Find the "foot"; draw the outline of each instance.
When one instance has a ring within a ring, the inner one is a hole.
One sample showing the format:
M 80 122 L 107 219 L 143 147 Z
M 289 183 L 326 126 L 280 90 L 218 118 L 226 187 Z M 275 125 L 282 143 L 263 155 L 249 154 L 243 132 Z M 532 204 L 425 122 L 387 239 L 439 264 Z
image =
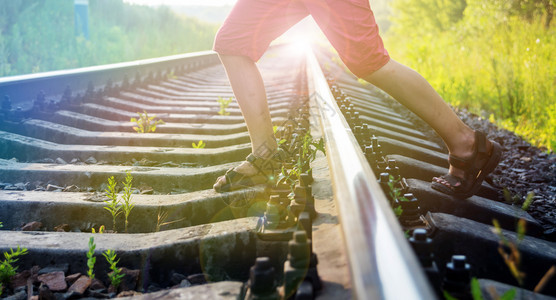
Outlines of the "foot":
M 234 171 L 247 177 L 257 175 L 258 171 L 252 164 L 247 161 L 243 161 L 241 164 L 236 167 L 233 168 L 233 172 Z M 218 177 L 214 185 L 213 184 L 213 189 L 216 191 L 220 191 L 221 187 L 227 184 L 226 177 L 227 176 L 223 175 Z
M 450 166 L 449 173 L 440 177 L 434 177 L 431 184 L 432 188 L 442 192 L 462 198 L 466 198 L 472 196 L 480 187 L 482 182 L 489 173 L 492 172 L 499 162 L 501 157 L 501 147 L 496 143 L 488 140 L 484 134 L 480 132 L 475 132 L 470 152 L 466 149 L 460 150 L 459 154 L 450 153 Z
M 444 185 L 449 188 L 460 186 L 465 177 L 465 170 L 456 167 L 450 164 L 448 174 L 452 176 L 455 179 L 459 179 L 459 181 L 451 183 L 443 177 L 433 177 L 433 181 L 437 182 Z M 473 156 L 476 137 L 473 133 L 466 141 L 462 147 L 457 148 L 452 152 L 450 152 L 450 155 L 462 158 L 469 160 Z M 490 147 L 492 146 L 489 141 Z
M 245 161 L 236 167 L 228 170 L 225 175 L 218 177 L 212 188 L 217 192 L 226 192 L 265 183 L 272 181 L 279 167 L 279 164 L 275 157 L 279 153 L 275 153 L 268 158 L 258 157 L 253 154 L 248 155 Z

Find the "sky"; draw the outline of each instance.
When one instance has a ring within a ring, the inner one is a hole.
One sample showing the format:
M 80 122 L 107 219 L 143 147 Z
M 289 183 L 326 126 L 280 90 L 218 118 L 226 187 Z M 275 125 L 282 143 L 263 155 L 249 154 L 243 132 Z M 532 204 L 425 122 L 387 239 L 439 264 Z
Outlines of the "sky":
M 200 6 L 198 5 L 212 6 L 233 5 L 238 0 L 124 0 L 124 2 L 143 5 L 157 5 L 180 6 L 184 6 L 191 5 Z

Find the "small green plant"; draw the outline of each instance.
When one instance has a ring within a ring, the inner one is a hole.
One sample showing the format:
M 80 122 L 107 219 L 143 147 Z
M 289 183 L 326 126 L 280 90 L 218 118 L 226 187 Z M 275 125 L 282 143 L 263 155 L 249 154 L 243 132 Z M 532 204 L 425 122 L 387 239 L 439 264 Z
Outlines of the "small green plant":
M 132 175 L 128 172 L 126 172 L 125 182 L 123 182 L 124 186 L 123 196 L 122 197 L 123 201 L 122 208 L 124 213 L 125 219 L 125 231 L 127 234 L 128 230 L 128 217 L 132 209 L 134 208 L 135 204 L 132 203 L 131 198 L 132 181 L 133 179 Z
M 105 194 L 110 200 L 103 201 L 105 204 L 104 208 L 109 211 L 112 216 L 113 222 L 113 226 L 112 230 L 116 233 L 116 218 L 122 211 L 122 207 L 118 200 L 116 189 L 116 182 L 113 176 L 108 178 L 108 186 L 105 190 Z
M 166 222 L 166 220 L 169 214 L 168 213 L 168 212 L 159 207 L 158 210 L 157 217 L 157 221 L 155 229 L 156 232 L 159 232 L 162 226 L 163 226 L 169 225 L 183 220 L 186 218 L 177 219 L 179 220 L 170 221 Z
M 388 185 L 390 189 L 389 194 L 392 198 L 392 201 L 395 202 L 397 201 L 406 202 L 409 200 L 402 195 L 403 191 L 402 189 L 398 187 L 399 183 L 401 179 L 396 179 L 394 176 L 390 175 L 389 176 L 390 181 L 389 179 Z
M 117 290 L 117 289 L 121 282 L 121 280 L 125 275 L 126 274 L 121 274 L 121 268 L 117 268 L 117 262 L 118 264 L 119 260 L 120 259 L 116 260 L 116 254 L 114 250 L 109 249 L 102 253 L 102 254 L 110 265 L 110 270 L 111 268 L 112 272 L 108 274 L 108 276 L 112 286 Z
M 394 212 L 396 217 L 400 217 L 403 213 L 403 207 L 402 209 L 401 205 L 397 205 L 399 206 L 395 206 L 393 209 Z
M 512 193 L 505 187 L 504 187 L 502 192 L 503 192 L 504 201 L 508 204 L 516 204 L 521 198 L 522 197 L 518 194 L 512 195 Z
M 282 167 L 281 172 L 278 176 L 277 181 L 279 183 L 283 183 L 288 184 L 293 192 L 296 183 L 299 179 L 301 174 L 305 172 L 309 172 L 311 170 L 310 166 L 310 162 L 314 161 L 319 150 L 324 154 L 326 154 L 324 146 L 324 141 L 322 138 L 317 141 L 313 140 L 311 135 L 307 132 L 303 138 L 298 148 L 292 150 L 296 143 L 292 142 L 291 146 L 288 152 L 292 153 L 297 151 L 300 153 L 296 162 L 290 170 L 288 170 L 284 167 Z
M 0 222 L 0 228 L 4 227 L 3 226 L 2 222 Z
M 278 174 L 277 181 L 279 184 L 282 183 L 287 184 L 293 192 L 295 186 L 300 174 L 299 173 L 299 168 L 295 166 L 291 169 L 287 169 L 283 166 L 282 166 L 280 174 Z
M 219 96 L 218 97 L 217 102 L 218 102 L 220 106 L 220 110 L 218 112 L 219 115 L 226 116 L 230 114 L 230 113 L 226 111 L 226 110 L 231 102 L 232 102 L 232 97 L 231 97 L 228 99 L 223 98 Z
M 100 234 L 101 234 L 105 233 L 105 226 L 103 225 L 102 224 L 99 228 L 98 233 Z M 92 230 L 92 233 L 97 233 L 95 230 L 94 226 L 91 230 Z
M 18 256 L 19 257 L 28 254 L 28 250 L 25 248 L 21 248 L 18 246 L 16 251 L 10 248 L 10 252 L 4 252 L 3 254 L 5 259 L 0 263 L 0 284 L 8 284 L 11 280 L 11 279 L 16 273 L 18 267 L 13 265 L 13 264 L 19 260 Z M 1 291 L 0 294 L 1 296 Z
M 534 192 L 529 192 L 523 204 L 522 205 L 522 210 L 527 211 L 529 208 L 533 200 L 534 194 Z
M 197 149 L 201 149 L 205 148 L 206 144 L 203 140 L 201 140 L 196 144 L 197 143 L 192 143 L 192 147 Z
M 87 253 L 87 259 L 88 257 L 87 263 L 88 269 L 87 274 L 88 276 L 91 280 L 95 278 L 94 271 L 94 266 L 96 262 L 96 257 L 95 259 L 94 254 L 96 246 L 94 242 L 94 238 L 91 236 L 88 243 L 89 249 Z
M 176 79 L 177 77 L 174 73 L 173 69 L 170 73 L 167 73 L 167 79 Z
M 517 241 L 515 242 L 510 241 L 503 235 L 502 230 L 498 221 L 495 219 L 493 220 L 494 230 L 493 228 L 494 233 L 498 235 L 499 239 L 499 245 L 498 250 L 509 270 L 520 286 L 523 286 L 523 281 L 525 277 L 525 273 L 520 270 L 521 254 L 519 250 L 519 246 L 523 240 L 525 235 L 525 223 L 526 223 L 524 219 L 520 219 L 517 224 Z
M 155 132 L 156 128 L 157 125 L 162 124 L 166 124 L 161 119 L 157 120 L 153 120 L 156 118 L 156 115 L 149 117 L 147 112 L 144 109 L 144 113 L 139 113 L 138 111 L 139 118 L 131 118 L 130 121 L 136 123 L 137 126 L 134 126 L 133 129 L 138 133 L 146 133 Z

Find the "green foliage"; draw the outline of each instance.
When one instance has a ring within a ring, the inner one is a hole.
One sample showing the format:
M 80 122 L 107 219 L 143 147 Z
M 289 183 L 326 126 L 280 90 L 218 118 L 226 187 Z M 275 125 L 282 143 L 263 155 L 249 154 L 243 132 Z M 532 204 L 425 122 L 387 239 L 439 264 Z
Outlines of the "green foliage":
M 130 121 L 136 123 L 137 126 L 134 126 L 133 129 L 138 133 L 146 133 L 155 132 L 156 128 L 157 125 L 161 124 L 165 124 L 164 121 L 160 120 L 161 119 L 155 121 L 156 115 L 149 117 L 147 112 L 145 111 L 142 113 L 136 112 L 139 116 L 139 118 L 131 118 Z
M 11 280 L 11 279 L 16 273 L 17 268 L 19 267 L 12 265 L 20 259 L 18 257 L 28 254 L 28 250 L 25 248 L 21 248 L 18 246 L 16 251 L 10 248 L 10 252 L 4 252 L 3 254 L 5 259 L 0 263 L 0 284 L 8 284 Z M 1 290 L 0 293 L 1 296 Z
M 226 116 L 230 114 L 230 113 L 226 111 L 226 110 L 231 102 L 232 102 L 232 97 L 228 98 L 230 99 L 225 99 L 219 96 L 218 97 L 217 102 L 219 103 L 220 107 L 219 111 L 218 112 L 219 115 Z
M 446 300 L 458 300 L 458 299 L 450 295 L 447 291 L 443 290 L 443 295 Z
M 471 280 L 471 293 L 473 300 L 482 300 L 485 298 L 483 298 L 480 286 L 480 284 L 477 278 L 475 277 L 474 276 Z
M 389 194 L 392 199 L 394 203 L 399 201 L 404 202 L 408 202 L 408 199 L 406 198 L 402 195 L 403 191 L 402 189 L 398 187 L 401 179 L 397 179 L 393 177 L 395 176 L 389 175 L 388 187 L 390 188 Z M 401 212 L 401 207 L 399 209 Z
M 529 192 L 521 208 L 523 209 L 521 210 L 527 211 L 529 208 L 533 200 L 534 194 L 534 192 Z
M 113 222 L 113 226 L 112 230 L 116 233 L 116 217 L 122 213 L 122 207 L 118 200 L 116 189 L 116 182 L 113 176 L 108 178 L 108 186 L 105 190 L 105 195 L 111 200 L 104 201 L 105 205 L 104 208 L 110 212 L 112 216 Z
M 3 226 L 2 222 L 0 222 L 0 228 L 4 227 Z
M 512 196 L 511 192 L 505 187 L 504 186 L 503 191 L 504 201 L 508 204 L 514 204 L 518 202 L 520 200 L 521 196 L 516 194 Z
M 108 276 L 112 286 L 116 289 L 117 289 L 121 282 L 121 280 L 125 275 L 126 274 L 121 274 L 121 268 L 117 268 L 117 262 L 118 264 L 119 260 L 120 259 L 116 260 L 116 255 L 115 251 L 109 249 L 102 253 L 102 254 L 110 265 L 110 270 L 111 268 L 112 272 L 108 274 Z
M 105 226 L 103 225 L 102 224 L 99 228 L 98 233 L 101 234 L 105 233 Z M 91 230 L 93 234 L 98 232 L 95 231 L 95 230 L 94 226 Z
M 392 28 L 384 38 L 391 55 L 400 61 L 414 68 L 426 78 L 442 97 L 455 106 L 463 108 L 491 120 L 501 127 L 513 131 L 535 145 L 545 147 L 549 150 L 556 149 L 556 88 L 554 81 L 556 65 L 553 55 L 556 51 L 556 30 L 554 24 L 545 26 L 550 11 L 537 5 L 544 0 L 460 0 L 454 1 L 432 0 L 393 0 Z M 525 18 L 525 13 L 515 7 L 517 3 L 537 3 L 530 19 Z
M 197 144 L 193 143 L 192 142 L 192 147 L 198 149 L 206 148 L 205 147 L 206 145 L 207 144 L 202 141 L 204 140 L 200 140 Z
M 144 6 L 126 4 L 121 0 L 89 0 L 89 11 L 90 40 L 74 36 L 74 14 L 73 1 L 45 0 L 27 0 L 25 1 L 2 1 L 0 8 L 0 76 L 6 76 L 119 62 L 163 56 L 210 49 L 217 29 L 217 25 L 203 23 L 195 19 L 173 13 L 169 8 L 162 6 L 156 8 Z
M 523 282 L 526 274 L 520 270 L 521 258 L 521 254 L 519 250 L 519 247 L 525 236 L 525 220 L 521 218 L 518 222 L 517 227 L 517 242 L 510 241 L 503 235 L 502 230 L 498 222 L 495 218 L 493 221 L 494 229 L 493 228 L 494 233 L 498 235 L 499 239 L 499 245 L 498 250 L 509 270 L 520 286 L 523 286 Z
M 88 257 L 87 263 L 88 269 L 87 273 L 88 277 L 92 280 L 95 276 L 94 271 L 94 266 L 96 262 L 96 257 L 95 259 L 94 254 L 96 246 L 94 242 L 94 239 L 91 235 L 88 245 L 89 249 L 87 253 L 87 259 Z
M 166 226 L 174 223 L 179 222 L 185 219 L 186 218 L 183 218 L 171 221 L 166 221 L 166 220 L 169 215 L 168 211 L 163 210 L 160 206 L 158 209 L 157 216 L 157 222 L 155 228 L 155 232 L 159 232 L 162 226 Z
M 288 184 L 291 188 L 293 193 L 295 185 L 301 174 L 310 170 L 310 162 L 314 161 L 319 151 L 325 154 L 324 139 L 314 140 L 308 131 L 303 138 L 298 149 L 292 149 L 297 144 L 292 141 L 288 150 L 291 153 L 298 151 L 299 155 L 297 160 L 293 167 L 289 170 L 282 166 L 281 173 L 278 175 L 277 182 Z M 277 143 L 282 144 L 287 141 L 283 139 Z
M 517 290 L 514 288 L 512 288 L 504 293 L 500 298 L 500 300 L 511 300 L 516 299 Z
M 123 213 L 125 218 L 125 232 L 128 233 L 128 218 L 132 209 L 134 208 L 135 204 L 133 204 L 131 200 L 132 188 L 132 183 L 133 177 L 128 171 L 126 173 L 125 181 L 121 183 L 124 185 L 122 198 L 122 202 L 118 200 L 116 181 L 113 176 L 108 178 L 108 187 L 105 191 L 105 194 L 110 200 L 105 201 L 105 205 L 104 208 L 110 212 L 112 216 L 113 220 L 113 231 L 116 232 L 116 218 L 119 214 Z
M 402 209 L 401 205 L 397 205 L 399 206 L 395 206 L 393 209 L 394 212 L 396 217 L 400 217 L 403 213 L 403 207 Z
M 124 189 L 122 197 L 123 201 L 122 208 L 124 213 L 125 219 L 125 231 L 127 234 L 128 230 L 128 217 L 132 209 L 134 208 L 135 204 L 131 202 L 132 186 L 132 182 L 133 178 L 131 174 L 128 172 L 126 172 L 125 182 L 123 182 L 124 186 Z

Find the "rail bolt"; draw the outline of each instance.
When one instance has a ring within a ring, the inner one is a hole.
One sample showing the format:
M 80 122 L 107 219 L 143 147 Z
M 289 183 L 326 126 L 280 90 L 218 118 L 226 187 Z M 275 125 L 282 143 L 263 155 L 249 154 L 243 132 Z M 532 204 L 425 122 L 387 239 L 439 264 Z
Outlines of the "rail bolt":
M 300 181 L 303 186 L 307 187 L 312 184 L 314 180 L 312 176 L 312 172 L 305 172 L 307 173 L 302 173 L 300 176 Z
M 470 290 L 470 282 L 471 278 L 470 265 L 466 261 L 466 255 L 453 255 L 451 261 L 446 264 L 446 273 L 444 279 L 443 285 L 443 289 L 447 291 L 450 295 L 459 299 L 471 299 Z
M 298 231 L 303 230 L 306 234 L 308 239 L 312 239 L 312 220 L 308 212 L 301 212 L 298 218 L 297 229 Z
M 276 288 L 275 283 L 275 271 L 270 262 L 270 259 L 267 257 L 258 257 L 256 260 L 255 265 L 250 268 L 249 291 L 246 298 L 249 299 L 256 299 L 260 300 L 264 299 L 266 300 L 279 299 L 279 295 Z
M 407 226 L 418 225 L 421 221 L 420 217 L 421 215 L 421 211 L 418 200 L 412 193 L 407 193 L 403 196 L 406 201 L 397 199 L 397 204 L 399 204 L 403 210 L 402 214 L 399 218 L 400 223 Z
M 5 95 L 3 100 L 2 103 L 2 110 L 6 111 L 10 111 L 12 108 L 12 103 L 10 97 L 7 95 Z
M 387 172 L 393 176 L 396 180 L 400 178 L 400 170 L 397 164 L 396 160 L 392 159 L 388 159 L 388 164 L 386 168 L 386 172 Z
M 318 260 L 316 255 L 312 251 L 312 245 L 311 240 L 307 239 L 306 231 L 295 231 L 293 238 L 288 244 L 289 248 L 288 260 L 285 262 L 284 269 L 284 275 L 285 293 L 286 299 L 292 296 L 304 281 L 311 283 L 313 290 L 318 290 L 322 288 L 322 283 L 319 277 L 317 269 Z
M 434 256 L 432 252 L 432 239 L 427 236 L 427 229 L 419 228 L 414 230 L 412 237 L 408 238 L 410 243 L 418 257 L 423 267 L 429 267 L 432 265 Z
M 282 218 L 281 218 L 279 205 L 278 205 L 276 205 L 275 201 L 269 200 L 271 201 L 267 202 L 266 209 L 264 213 L 266 226 L 273 229 L 278 227 Z M 278 204 L 279 204 L 279 196 L 275 195 L 270 198 L 274 197 L 278 198 Z

